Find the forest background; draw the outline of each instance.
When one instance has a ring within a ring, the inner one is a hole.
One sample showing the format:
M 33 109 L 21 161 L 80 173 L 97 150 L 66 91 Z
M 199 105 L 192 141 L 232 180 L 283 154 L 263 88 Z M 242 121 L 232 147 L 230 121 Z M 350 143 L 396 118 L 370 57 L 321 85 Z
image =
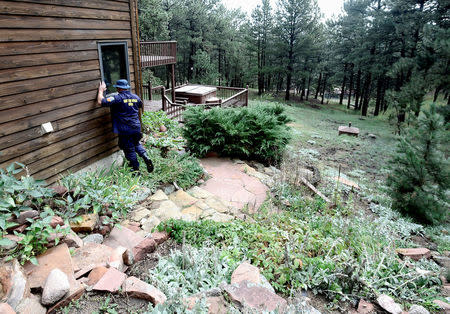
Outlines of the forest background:
M 316 0 L 279 0 L 272 8 L 270 0 L 262 0 L 249 16 L 239 10 L 229 9 L 219 0 L 139 0 L 141 40 L 176 40 L 178 44 L 178 57 L 176 69 L 176 83 L 180 84 L 185 82 L 234 86 L 249 86 L 258 90 L 258 94 L 269 93 L 282 96 L 288 101 L 294 94 L 302 100 L 317 98 L 323 103 L 325 97 L 335 96 L 339 98 L 339 103 L 358 111 L 364 116 L 371 114 L 376 116 L 389 109 L 398 127 L 419 115 L 424 96 L 433 90 L 435 102 L 440 96 L 448 105 L 450 86 L 449 64 L 450 56 L 450 0 L 348 0 L 344 2 L 342 12 L 338 17 L 324 21 Z M 165 68 L 159 68 L 153 73 L 146 73 L 145 80 L 151 79 L 154 83 L 164 83 L 168 76 Z

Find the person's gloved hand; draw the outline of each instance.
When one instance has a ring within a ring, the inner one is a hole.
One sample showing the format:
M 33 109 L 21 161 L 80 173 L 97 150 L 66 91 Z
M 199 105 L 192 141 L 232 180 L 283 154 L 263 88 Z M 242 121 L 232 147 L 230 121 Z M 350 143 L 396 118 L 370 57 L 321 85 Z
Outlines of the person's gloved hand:
M 103 93 L 106 89 L 106 83 L 103 81 L 101 81 L 99 85 L 99 91 L 101 91 Z

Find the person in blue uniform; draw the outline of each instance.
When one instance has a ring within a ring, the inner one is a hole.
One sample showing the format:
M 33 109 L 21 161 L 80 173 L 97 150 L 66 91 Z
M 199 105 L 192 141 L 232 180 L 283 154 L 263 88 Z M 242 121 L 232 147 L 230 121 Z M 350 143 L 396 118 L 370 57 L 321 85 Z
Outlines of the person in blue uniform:
M 144 148 L 140 143 L 140 139 L 142 138 L 140 117 L 139 113 L 143 106 L 141 99 L 136 95 L 129 91 L 130 87 L 127 80 L 121 79 L 113 86 L 117 89 L 118 94 L 104 98 L 103 94 L 106 89 L 106 82 L 101 82 L 98 90 L 97 103 L 103 107 L 109 107 L 111 111 L 113 132 L 118 134 L 119 142 L 119 148 L 123 150 L 125 156 L 134 172 L 139 174 L 139 163 L 137 155 L 143 158 L 149 173 L 153 172 L 153 164 Z

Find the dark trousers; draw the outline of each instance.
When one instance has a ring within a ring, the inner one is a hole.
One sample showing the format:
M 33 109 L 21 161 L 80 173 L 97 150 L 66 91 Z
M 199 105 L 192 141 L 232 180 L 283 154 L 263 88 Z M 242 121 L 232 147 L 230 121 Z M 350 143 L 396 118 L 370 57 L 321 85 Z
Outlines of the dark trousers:
M 139 164 L 136 153 L 143 158 L 146 154 L 146 151 L 140 143 L 140 139 L 142 138 L 142 134 L 140 133 L 135 133 L 127 135 L 119 135 L 119 148 L 123 150 L 126 158 L 130 164 L 133 170 L 139 170 Z

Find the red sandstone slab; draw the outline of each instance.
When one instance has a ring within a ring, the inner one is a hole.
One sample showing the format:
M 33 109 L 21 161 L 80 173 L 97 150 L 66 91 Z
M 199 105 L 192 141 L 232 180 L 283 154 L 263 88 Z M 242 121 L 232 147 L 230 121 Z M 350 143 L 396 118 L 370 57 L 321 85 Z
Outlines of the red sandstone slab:
M 123 273 L 114 268 L 109 268 L 107 272 L 102 276 L 98 282 L 94 285 L 93 290 L 102 291 L 108 291 L 113 293 L 118 291 L 121 286 L 125 280 L 127 276 Z
M 122 246 L 126 248 L 131 249 L 141 242 L 144 238 L 131 230 L 123 226 L 119 227 L 114 227 L 109 236 L 103 243 L 103 244 L 112 248 L 116 248 Z
M 360 131 L 359 132 L 359 128 L 348 126 L 339 126 L 338 129 L 339 135 L 344 134 L 346 134 L 354 136 L 358 136 Z
M 72 258 L 73 263 L 75 271 L 77 272 L 76 276 L 82 276 L 83 274 L 88 272 L 92 269 L 100 265 L 104 265 L 108 262 L 109 258 L 114 249 L 108 246 L 96 243 L 86 243 L 83 247 L 76 249 Z M 85 272 L 82 274 L 78 273 L 81 271 Z

